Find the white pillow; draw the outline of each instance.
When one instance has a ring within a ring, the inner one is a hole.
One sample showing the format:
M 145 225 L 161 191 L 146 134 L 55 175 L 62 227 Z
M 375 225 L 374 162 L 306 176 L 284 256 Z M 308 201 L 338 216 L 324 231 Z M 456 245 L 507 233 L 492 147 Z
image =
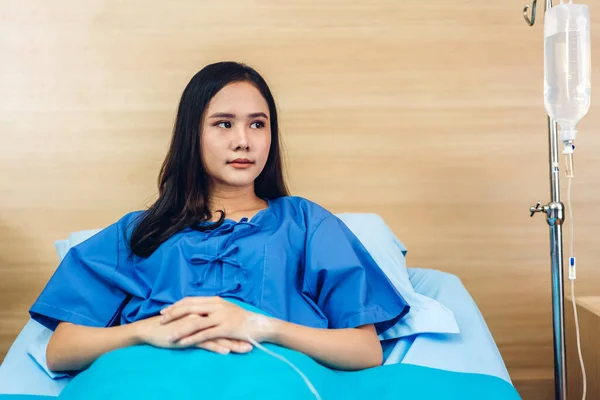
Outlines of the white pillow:
M 379 215 L 370 213 L 342 213 L 337 215 L 357 237 L 411 308 L 409 312 L 395 325 L 379 335 L 380 340 L 393 339 L 423 333 L 443 333 L 448 334 L 459 333 L 460 331 L 453 312 L 434 299 L 420 294 L 415 291 L 410 281 L 406 264 L 407 249 L 394 234 Z
M 75 246 L 95 235 L 97 233 L 102 229 L 93 229 L 91 230 L 86 230 L 82 231 L 74 232 L 70 234 L 68 239 L 64 240 L 57 240 L 54 244 L 60 261 L 62 261 L 68 252 L 70 248 Z
M 395 236 L 379 215 L 371 213 L 342 213 L 336 214 L 357 237 L 411 308 L 409 312 L 395 325 L 379 335 L 380 340 L 394 339 L 421 333 L 438 333 L 451 334 L 460 332 L 453 312 L 437 301 L 432 298 L 416 293 L 410 281 L 406 264 L 406 258 L 407 250 L 403 243 Z M 56 241 L 55 245 L 60 261 L 64 258 L 70 248 L 86 240 L 101 230 L 95 229 L 70 233 L 69 239 Z

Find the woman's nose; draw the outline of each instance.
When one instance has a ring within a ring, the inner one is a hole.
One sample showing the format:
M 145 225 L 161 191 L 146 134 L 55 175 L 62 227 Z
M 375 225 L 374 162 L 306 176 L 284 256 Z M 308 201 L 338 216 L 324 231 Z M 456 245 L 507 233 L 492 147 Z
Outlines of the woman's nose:
M 237 149 L 246 149 L 249 147 L 248 138 L 248 133 L 244 127 L 241 127 L 235 130 L 234 147 Z

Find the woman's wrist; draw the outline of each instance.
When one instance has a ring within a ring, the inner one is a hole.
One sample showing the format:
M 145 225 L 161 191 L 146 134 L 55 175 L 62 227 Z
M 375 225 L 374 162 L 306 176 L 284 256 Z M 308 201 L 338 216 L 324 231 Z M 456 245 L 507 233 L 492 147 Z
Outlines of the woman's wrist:
M 149 322 L 149 319 L 139 320 L 128 324 L 130 331 L 129 333 L 131 342 L 135 345 L 148 344 L 148 334 L 149 336 L 148 330 L 151 329 Z M 156 317 L 150 317 L 153 318 L 158 318 Z
M 268 318 L 268 327 L 266 330 L 263 341 L 274 343 L 278 343 L 279 338 L 282 330 L 285 324 L 285 321 L 280 320 L 273 318 Z

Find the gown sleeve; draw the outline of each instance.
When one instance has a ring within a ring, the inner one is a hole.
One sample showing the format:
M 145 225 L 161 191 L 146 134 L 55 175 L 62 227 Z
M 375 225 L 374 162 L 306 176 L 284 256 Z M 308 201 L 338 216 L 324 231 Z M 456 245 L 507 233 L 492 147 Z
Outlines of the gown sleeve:
M 308 239 L 306 248 L 303 292 L 307 293 L 324 314 L 328 321 L 329 328 L 352 328 L 373 323 L 379 334 L 396 324 L 409 310 L 409 306 L 358 239 L 340 219 L 332 214 L 321 220 Z
M 122 267 L 120 260 L 128 260 L 123 254 L 125 250 L 119 224 L 115 223 L 101 231 L 87 240 L 70 249 L 30 310 L 31 317 L 49 329 L 54 330 L 60 322 L 70 322 L 75 324 L 93 327 L 107 327 L 118 323 L 120 312 L 127 298 L 127 293 L 116 284 L 115 278 L 118 268 Z

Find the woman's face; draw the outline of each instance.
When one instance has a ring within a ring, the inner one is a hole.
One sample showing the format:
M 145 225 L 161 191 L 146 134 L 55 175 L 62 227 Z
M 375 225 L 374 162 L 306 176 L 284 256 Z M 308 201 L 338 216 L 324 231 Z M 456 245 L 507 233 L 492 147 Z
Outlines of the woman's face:
M 201 128 L 201 154 L 203 165 L 213 183 L 220 186 L 243 187 L 252 185 L 263 169 L 268 158 L 271 142 L 270 115 L 268 105 L 258 89 L 246 82 L 236 82 L 227 85 L 212 98 L 205 112 Z

